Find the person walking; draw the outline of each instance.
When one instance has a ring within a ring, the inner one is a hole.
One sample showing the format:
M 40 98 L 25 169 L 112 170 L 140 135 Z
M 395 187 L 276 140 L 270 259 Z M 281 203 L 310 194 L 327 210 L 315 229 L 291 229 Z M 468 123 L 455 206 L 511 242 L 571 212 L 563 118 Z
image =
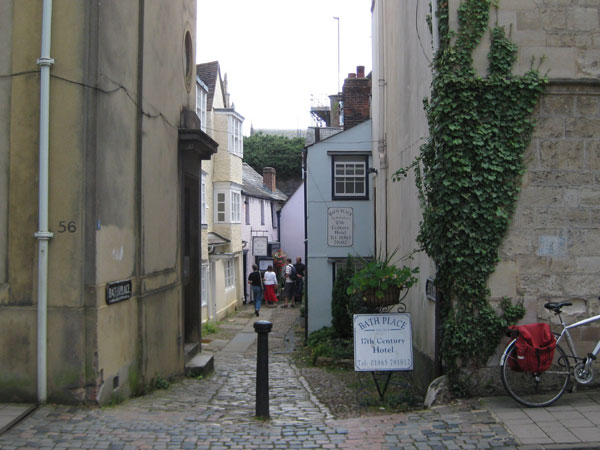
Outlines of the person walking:
M 269 265 L 264 275 L 264 283 L 265 293 L 264 297 L 267 305 L 271 305 L 277 303 L 278 301 L 275 291 L 278 283 L 276 274 L 273 270 L 273 266 Z
M 255 263 L 252 267 L 253 271 L 248 278 L 248 282 L 251 286 L 253 297 L 255 309 L 255 315 L 259 316 L 263 295 L 263 286 L 262 277 L 257 265 Z
M 296 257 L 296 264 L 294 264 L 295 269 L 296 267 L 297 276 L 294 299 L 295 303 L 301 304 L 303 295 L 304 283 L 305 272 L 306 266 L 302 262 L 302 257 Z
M 295 287 L 297 279 L 297 273 L 295 268 L 292 264 L 292 260 L 288 258 L 287 260 L 287 264 L 285 267 L 284 297 L 284 305 L 281 307 L 288 307 L 289 302 L 290 307 L 294 307 L 294 297 Z

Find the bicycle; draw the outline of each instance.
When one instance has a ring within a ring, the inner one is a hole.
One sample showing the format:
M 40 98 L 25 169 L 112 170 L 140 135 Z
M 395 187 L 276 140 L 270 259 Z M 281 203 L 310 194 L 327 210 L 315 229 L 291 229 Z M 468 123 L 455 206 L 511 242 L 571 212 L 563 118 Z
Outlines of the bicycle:
M 600 320 L 600 315 L 595 316 L 567 325 L 561 317 L 561 308 L 573 305 L 569 302 L 549 302 L 543 306 L 557 315 L 563 329 L 561 333 L 554 333 L 557 343 L 552 363 L 549 369 L 543 372 L 524 372 L 511 369 L 511 359 L 516 362 L 516 337 L 508 344 L 500 360 L 500 373 L 502 382 L 509 395 L 519 403 L 529 407 L 540 407 L 549 406 L 560 398 L 567 389 L 572 374 L 577 382 L 581 384 L 589 384 L 593 379 L 593 363 L 596 359 L 600 350 L 600 339 L 596 345 L 593 351 L 584 358 L 578 356 L 569 330 Z M 567 352 L 559 345 L 563 340 L 566 341 Z

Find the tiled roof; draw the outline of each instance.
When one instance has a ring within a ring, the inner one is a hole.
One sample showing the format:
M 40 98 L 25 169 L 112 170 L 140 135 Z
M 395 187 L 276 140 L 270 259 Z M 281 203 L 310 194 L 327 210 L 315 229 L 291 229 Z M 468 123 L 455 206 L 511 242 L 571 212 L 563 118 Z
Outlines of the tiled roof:
M 287 200 L 287 196 L 277 188 L 275 192 L 270 191 L 267 187 L 263 185 L 263 177 L 250 166 L 247 163 L 243 162 L 243 177 L 242 190 L 243 194 L 248 196 L 285 202 Z
M 197 76 L 205 83 L 208 88 L 207 105 L 207 111 L 212 109 L 217 80 L 220 82 L 219 75 L 219 62 L 217 61 L 207 63 L 199 64 L 197 66 Z

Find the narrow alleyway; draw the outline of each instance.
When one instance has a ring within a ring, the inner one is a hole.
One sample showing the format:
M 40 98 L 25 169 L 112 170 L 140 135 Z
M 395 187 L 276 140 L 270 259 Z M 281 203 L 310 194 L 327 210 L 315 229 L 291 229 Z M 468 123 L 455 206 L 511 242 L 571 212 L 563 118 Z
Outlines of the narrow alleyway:
M 271 421 L 261 421 L 254 418 L 255 396 L 256 346 L 251 305 L 246 307 L 242 311 L 222 324 L 225 338 L 207 339 L 203 349 L 215 352 L 215 374 L 203 379 L 188 378 L 146 396 L 129 400 L 117 406 L 95 409 L 50 405 L 42 407 L 0 437 L 1 449 L 163 449 L 391 449 L 410 448 L 439 449 L 518 448 L 518 442 L 488 410 L 474 406 L 476 401 L 424 411 L 337 420 L 312 393 L 308 385 L 288 356 L 293 347 L 293 327 L 298 318 L 298 309 L 263 308 L 260 319 L 272 320 L 274 327 L 269 337 L 270 355 L 270 403 Z

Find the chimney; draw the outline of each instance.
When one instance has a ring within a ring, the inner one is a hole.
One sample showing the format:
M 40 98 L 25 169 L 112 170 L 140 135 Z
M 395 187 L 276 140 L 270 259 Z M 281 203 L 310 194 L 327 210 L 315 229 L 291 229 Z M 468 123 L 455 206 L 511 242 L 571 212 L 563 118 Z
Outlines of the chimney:
M 349 129 L 369 119 L 370 115 L 371 77 L 365 77 L 365 70 L 364 66 L 358 66 L 356 74 L 349 74 L 349 76 L 344 82 L 342 93 L 343 111 L 344 130 Z
M 263 185 L 272 192 L 275 192 L 276 188 L 276 171 L 274 168 L 270 167 L 264 167 L 263 170 Z

